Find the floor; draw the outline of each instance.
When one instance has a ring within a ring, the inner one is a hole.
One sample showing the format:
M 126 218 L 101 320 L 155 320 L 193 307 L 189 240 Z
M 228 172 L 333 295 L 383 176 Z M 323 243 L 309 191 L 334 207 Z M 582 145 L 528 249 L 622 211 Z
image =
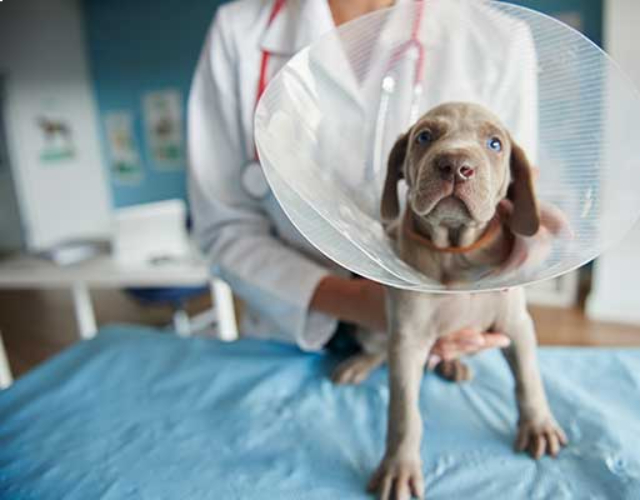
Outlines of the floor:
M 14 376 L 18 377 L 77 340 L 70 293 L 63 290 L 41 291 L 26 291 L 0 291 L 0 329 L 9 357 Z M 544 345 L 601 346 L 640 346 L 640 326 L 635 327 L 593 322 L 586 319 L 578 309 L 564 309 L 532 307 L 540 343 Z M 171 319 L 171 309 L 164 307 L 150 307 L 141 305 L 121 291 L 113 290 L 94 290 L 92 296 L 99 324 L 118 322 L 128 322 L 160 327 L 168 325 Z M 209 297 L 205 296 L 190 303 L 187 307 L 191 312 L 196 312 L 209 306 Z
M 71 295 L 67 290 L 34 291 L 30 290 L 11 291 L 1 290 L 0 295 L 0 329 L 14 377 L 18 377 L 30 369 L 78 340 Z M 92 290 L 92 299 L 98 324 L 102 325 L 110 323 L 137 323 L 162 328 L 171 323 L 172 312 L 169 307 L 151 307 L 141 304 L 119 290 Z M 210 305 L 208 294 L 201 299 L 196 300 L 187 305 L 187 309 L 191 312 L 202 310 Z

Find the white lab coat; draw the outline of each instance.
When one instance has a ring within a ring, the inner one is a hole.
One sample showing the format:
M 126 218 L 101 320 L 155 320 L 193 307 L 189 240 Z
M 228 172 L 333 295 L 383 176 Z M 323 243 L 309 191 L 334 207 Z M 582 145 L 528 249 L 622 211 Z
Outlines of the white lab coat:
M 293 226 L 271 193 L 259 201 L 253 198 L 243 189 L 242 174 L 247 164 L 254 158 L 253 119 L 263 49 L 271 53 L 268 69 L 269 79 L 298 51 L 335 26 L 326 0 L 287 0 L 284 8 L 271 24 L 267 26 L 274 0 L 239 0 L 219 7 L 213 22 L 195 74 L 188 108 L 189 172 L 189 191 L 196 238 L 211 264 L 213 273 L 227 282 L 247 305 L 241 330 L 249 335 L 295 343 L 304 350 L 318 350 L 327 342 L 337 327 L 337 321 L 327 315 L 309 310 L 309 303 L 319 282 L 330 273 L 348 274 L 312 247 Z M 535 78 L 506 74 L 499 88 L 508 96 L 513 94 L 513 105 L 501 114 L 517 114 L 506 120 L 525 147 L 535 142 L 535 126 L 530 126 L 536 105 L 522 106 L 517 95 L 535 92 Z M 456 54 L 454 63 L 443 58 L 441 71 L 432 67 L 432 75 L 446 73 L 449 81 L 464 80 L 465 54 Z M 455 76 L 456 67 L 461 78 Z

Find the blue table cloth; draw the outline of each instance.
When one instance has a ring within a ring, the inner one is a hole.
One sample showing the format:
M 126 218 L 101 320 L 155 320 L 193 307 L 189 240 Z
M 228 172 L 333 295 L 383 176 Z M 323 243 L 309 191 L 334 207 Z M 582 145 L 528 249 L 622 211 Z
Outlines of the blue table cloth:
M 11 389 L 0 393 L 0 499 L 270 499 L 366 499 L 365 485 L 383 452 L 388 394 L 385 369 L 379 370 L 361 387 L 336 387 L 326 378 L 337 361 L 327 355 L 304 354 L 289 346 L 248 340 L 226 345 L 209 339 L 185 339 L 135 327 L 105 328 L 96 339 L 80 343 L 18 381 Z M 558 459 L 544 458 L 538 462 L 512 451 L 516 418 L 512 379 L 499 352 L 484 353 L 471 361 L 476 378 L 465 386 L 447 383 L 430 374 L 424 379 L 421 403 L 426 425 L 422 452 L 428 499 L 640 499 L 640 351 L 547 348 L 540 351 L 540 364 L 552 407 L 571 442 Z

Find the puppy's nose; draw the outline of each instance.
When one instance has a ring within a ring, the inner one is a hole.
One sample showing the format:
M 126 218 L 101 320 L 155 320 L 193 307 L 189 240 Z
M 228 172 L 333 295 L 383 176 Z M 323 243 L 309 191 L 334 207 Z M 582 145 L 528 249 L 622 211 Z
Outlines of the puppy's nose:
M 463 181 L 465 181 L 471 179 L 475 174 L 475 169 L 465 164 L 461 166 L 460 166 L 458 170 L 457 171 L 457 176 L 458 180 Z
M 446 159 L 436 161 L 436 168 L 439 173 L 441 178 L 448 181 L 453 181 L 454 177 L 455 168 L 454 163 Z
M 464 182 L 475 176 L 475 168 L 469 165 L 465 158 L 462 158 L 457 155 L 444 155 L 436 159 L 435 164 L 436 169 L 443 180 L 459 182 Z

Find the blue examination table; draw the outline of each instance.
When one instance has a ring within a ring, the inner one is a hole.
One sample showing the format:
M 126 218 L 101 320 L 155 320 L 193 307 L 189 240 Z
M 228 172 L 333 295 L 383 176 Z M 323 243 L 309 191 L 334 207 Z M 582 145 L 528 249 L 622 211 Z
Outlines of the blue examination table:
M 103 329 L 95 340 L 81 342 L 16 382 L 12 388 L 0 393 L 0 498 L 13 500 L 80 499 L 202 499 L 329 500 L 368 499 L 364 487 L 383 452 L 388 398 L 385 369 L 378 370 L 365 384 L 355 387 L 336 387 L 326 378 L 337 361 L 327 355 L 305 354 L 292 347 L 251 340 L 228 344 L 202 338 L 185 339 L 137 327 L 119 326 Z M 427 374 L 422 387 L 422 413 L 426 421 L 422 451 L 428 499 L 640 499 L 640 350 L 540 349 L 540 362 L 551 405 L 572 442 L 557 459 L 545 458 L 538 462 L 512 451 L 516 420 L 512 379 L 498 351 L 486 353 L 470 360 L 477 377 L 461 387 Z

